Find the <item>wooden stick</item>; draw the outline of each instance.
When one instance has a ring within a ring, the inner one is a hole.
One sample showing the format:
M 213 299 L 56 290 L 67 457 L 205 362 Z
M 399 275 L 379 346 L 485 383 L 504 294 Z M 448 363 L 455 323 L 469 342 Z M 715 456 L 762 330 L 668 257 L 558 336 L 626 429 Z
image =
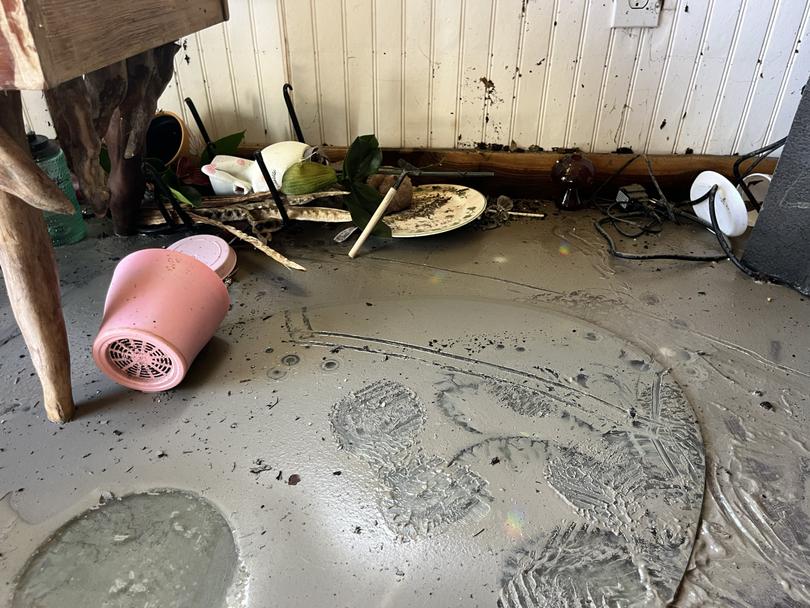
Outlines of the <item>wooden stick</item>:
M 32 362 L 41 382 L 46 413 L 52 422 L 65 422 L 73 416 L 74 408 L 71 386 L 69 351 L 65 326 L 60 304 L 60 289 L 51 241 L 41 212 L 13 195 L 0 191 L 0 261 L 10 302 L 14 315 L 31 355 Z M 20 146 L 26 145 L 20 95 L 18 91 L 0 92 L 0 131 L 6 136 L 2 141 L 14 141 Z M 50 187 L 37 190 L 37 184 L 33 183 L 29 187 L 35 190 L 35 197 L 39 203 L 53 193 Z M 36 169 L 33 159 L 27 161 Z M 0 183 L 5 179 L 0 174 Z
M 121 236 L 136 234 L 136 219 L 145 189 L 145 180 L 142 169 L 142 160 L 140 156 L 125 159 L 125 149 L 128 138 L 128 127 L 119 107 L 114 112 L 105 138 L 108 149 L 111 170 L 108 179 L 108 185 L 110 193 L 109 206 L 111 213 L 114 233 Z
M 391 187 L 374 213 L 348 254 L 350 258 L 355 258 L 358 252 L 379 221 L 380 221 L 390 203 L 396 194 L 397 190 L 395 187 Z
M 507 215 L 514 216 L 538 218 L 542 219 L 546 217 L 546 214 L 542 213 L 519 212 L 509 211 Z

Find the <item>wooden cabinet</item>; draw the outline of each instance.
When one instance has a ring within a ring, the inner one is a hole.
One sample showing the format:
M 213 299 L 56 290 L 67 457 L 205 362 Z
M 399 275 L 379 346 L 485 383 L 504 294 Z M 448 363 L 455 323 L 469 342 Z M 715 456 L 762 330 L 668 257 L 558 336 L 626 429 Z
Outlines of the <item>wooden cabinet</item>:
M 90 72 L 228 19 L 227 0 L 2 0 L 0 16 L 0 89 L 46 89 L 82 74 Z

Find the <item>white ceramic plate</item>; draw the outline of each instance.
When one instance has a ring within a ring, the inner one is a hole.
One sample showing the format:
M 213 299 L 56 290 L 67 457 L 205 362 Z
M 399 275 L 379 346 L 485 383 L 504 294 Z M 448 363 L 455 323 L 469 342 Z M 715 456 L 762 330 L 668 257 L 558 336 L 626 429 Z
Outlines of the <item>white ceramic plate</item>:
M 403 211 L 386 217 L 384 221 L 390 226 L 394 238 L 409 238 L 433 235 L 450 231 L 468 224 L 478 218 L 486 208 L 486 197 L 477 191 L 467 187 L 450 184 L 431 184 L 415 187 L 413 191 L 413 201 L 411 207 Z

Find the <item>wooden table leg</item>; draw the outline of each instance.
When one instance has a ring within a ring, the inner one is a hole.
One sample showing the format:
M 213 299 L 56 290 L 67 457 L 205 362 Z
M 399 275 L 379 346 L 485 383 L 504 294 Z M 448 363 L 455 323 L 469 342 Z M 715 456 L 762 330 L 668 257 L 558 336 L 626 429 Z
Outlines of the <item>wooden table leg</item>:
M 65 422 L 73 416 L 74 408 L 71 386 L 69 352 L 65 325 L 61 309 L 59 281 L 52 246 L 41 211 L 27 204 L 18 198 L 0 190 L 0 264 L 13 312 L 28 348 L 42 386 L 45 407 L 49 421 Z M 0 92 L 0 128 L 22 145 L 26 146 L 19 92 Z

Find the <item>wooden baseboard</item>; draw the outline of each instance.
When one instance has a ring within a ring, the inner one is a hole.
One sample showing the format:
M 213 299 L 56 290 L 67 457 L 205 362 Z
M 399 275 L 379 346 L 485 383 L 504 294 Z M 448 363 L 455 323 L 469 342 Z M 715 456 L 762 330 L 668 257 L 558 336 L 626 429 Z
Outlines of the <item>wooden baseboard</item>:
M 537 198 L 550 198 L 559 194 L 550 177 L 553 164 L 565 154 L 550 152 L 498 152 L 482 150 L 401 148 L 383 150 L 385 164 L 395 166 L 401 158 L 422 169 L 465 171 L 493 171 L 495 178 L 450 179 L 422 178 L 417 182 L 424 183 L 440 181 L 466 184 L 488 193 Z M 689 187 L 696 176 L 703 171 L 710 170 L 731 177 L 733 164 L 739 157 L 710 155 L 649 155 L 655 176 L 665 193 L 681 199 L 687 196 Z M 586 154 L 593 163 L 597 172 L 595 184 L 599 184 L 615 173 L 635 155 L 611 153 Z M 629 165 L 612 183 L 618 186 L 635 183 L 653 187 L 643 155 Z M 325 147 L 320 150 L 330 161 L 337 162 L 345 157 L 346 147 Z M 770 158 L 759 164 L 758 172 L 773 173 L 778 159 Z M 250 155 L 256 148 L 245 148 L 244 152 Z M 611 197 L 615 190 L 605 193 Z

